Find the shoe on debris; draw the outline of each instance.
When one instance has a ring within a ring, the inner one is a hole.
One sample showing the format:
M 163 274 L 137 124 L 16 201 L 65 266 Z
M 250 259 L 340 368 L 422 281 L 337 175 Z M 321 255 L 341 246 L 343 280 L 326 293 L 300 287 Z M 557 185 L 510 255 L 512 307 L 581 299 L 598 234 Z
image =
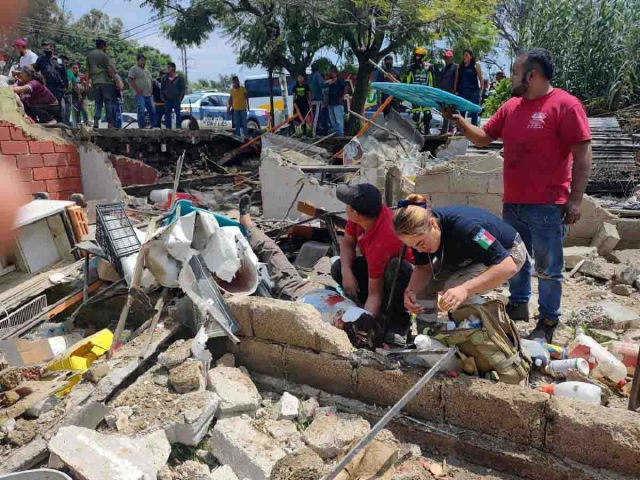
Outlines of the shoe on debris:
M 384 334 L 384 343 L 393 348 L 404 348 L 407 344 L 407 339 L 410 329 L 410 325 L 407 326 L 403 325 L 389 325 Z
M 553 335 L 558 325 L 559 321 L 546 318 L 541 318 L 535 328 L 528 337 L 529 340 L 537 341 L 541 340 L 549 344 L 553 344 Z
M 513 303 L 509 302 L 506 307 L 506 312 L 511 320 L 516 321 L 528 321 L 530 317 L 529 308 L 529 303 Z
M 239 215 L 246 215 L 250 213 L 251 203 L 251 198 L 249 195 L 245 194 L 241 198 L 240 197 L 238 211 L 239 209 Z

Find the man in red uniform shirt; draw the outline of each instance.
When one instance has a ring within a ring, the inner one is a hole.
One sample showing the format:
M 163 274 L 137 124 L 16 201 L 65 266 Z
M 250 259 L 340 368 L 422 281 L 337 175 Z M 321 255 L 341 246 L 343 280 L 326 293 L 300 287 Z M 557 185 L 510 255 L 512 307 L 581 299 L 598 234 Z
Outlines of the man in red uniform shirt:
M 357 301 L 374 317 L 384 314 L 386 318 L 385 343 L 398 346 L 405 345 L 410 325 L 410 315 L 404 307 L 404 293 L 412 272 L 413 255 L 410 248 L 401 264 L 389 310 L 386 311 L 394 276 L 402 249 L 402 242 L 394 233 L 392 211 L 382 203 L 381 192 L 372 184 L 358 184 L 353 186 L 341 185 L 337 188 L 336 197 L 347 205 L 346 211 L 348 220 L 343 239 L 340 246 L 340 259 L 332 265 L 331 273 L 334 280 L 341 285 L 348 296 Z M 362 255 L 356 257 L 356 245 Z
M 539 47 L 519 53 L 512 71 L 512 98 L 504 104 L 483 128 L 474 127 L 458 115 L 447 112 L 466 137 L 479 147 L 486 146 L 494 140 L 502 137 L 504 145 L 504 196 L 503 219 L 518 231 L 534 259 L 539 283 L 539 323 L 529 337 L 550 343 L 559 320 L 562 291 L 563 241 L 568 226 L 579 220 L 581 203 L 591 168 L 591 136 L 585 111 L 579 100 L 561 89 L 552 87 L 550 82 L 554 74 L 554 65 L 551 53 Z M 528 261 L 516 276 L 510 280 L 510 301 L 506 311 L 513 320 L 529 320 L 528 302 L 531 296 L 531 265 Z

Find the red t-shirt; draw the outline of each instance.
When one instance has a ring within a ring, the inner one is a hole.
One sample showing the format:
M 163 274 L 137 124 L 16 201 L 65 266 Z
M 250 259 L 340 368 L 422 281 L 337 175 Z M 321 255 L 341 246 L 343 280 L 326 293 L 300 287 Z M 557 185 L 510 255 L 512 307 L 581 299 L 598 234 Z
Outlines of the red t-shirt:
M 24 105 L 28 107 L 31 107 L 37 104 L 54 105 L 58 103 L 56 99 L 47 87 L 35 80 L 31 80 L 25 85 L 30 91 L 20 94 L 20 98 Z
M 375 279 L 380 278 L 384 275 L 385 269 L 390 259 L 395 257 L 399 257 L 402 249 L 402 242 L 395 234 L 393 226 L 393 213 L 388 207 L 384 205 L 374 224 L 371 228 L 365 231 L 362 227 L 350 221 L 347 222 L 345 233 L 355 238 L 361 253 L 367 261 L 369 278 Z M 408 248 L 405 255 L 405 259 L 414 264 L 414 261 L 412 249 Z
M 521 98 L 513 98 L 506 102 L 482 129 L 494 140 L 502 137 L 504 145 L 504 202 L 520 204 L 565 204 L 569 196 L 573 158 L 570 147 L 591 139 L 587 116 L 583 106 L 579 100 L 563 90 L 555 88 L 548 95 L 532 100 Z

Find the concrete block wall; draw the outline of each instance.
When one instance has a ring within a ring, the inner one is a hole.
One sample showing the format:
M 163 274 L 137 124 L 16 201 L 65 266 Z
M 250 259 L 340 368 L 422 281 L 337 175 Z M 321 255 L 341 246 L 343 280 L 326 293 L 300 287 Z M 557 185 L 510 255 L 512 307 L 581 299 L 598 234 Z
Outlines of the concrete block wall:
M 56 141 L 49 139 L 43 140 L 27 133 L 22 128 L 14 126 L 11 122 L 0 122 L 0 157 L 3 165 L 14 171 L 23 185 L 24 194 L 22 200 L 25 204 L 32 200 L 31 194 L 38 192 L 48 192 L 51 200 L 67 200 L 72 193 L 84 193 L 81 178 L 80 159 L 75 146 L 62 140 Z
M 433 422 L 461 427 L 473 432 L 512 443 L 543 458 L 547 455 L 591 467 L 610 470 L 634 478 L 640 470 L 640 416 L 636 413 L 573 401 L 563 401 L 529 388 L 461 376 L 455 379 L 436 378 L 424 387 L 404 409 L 409 415 Z M 226 349 L 234 354 L 240 364 L 255 372 L 272 376 L 383 407 L 392 406 L 426 371 L 420 368 L 385 370 L 369 355 L 363 355 L 344 343 L 345 333 L 322 323 L 320 315 L 307 305 L 250 297 L 229 299 L 229 307 L 241 325 L 239 346 L 227 341 Z M 318 341 L 318 334 L 324 338 L 323 343 Z M 324 333 L 317 331 L 322 326 Z

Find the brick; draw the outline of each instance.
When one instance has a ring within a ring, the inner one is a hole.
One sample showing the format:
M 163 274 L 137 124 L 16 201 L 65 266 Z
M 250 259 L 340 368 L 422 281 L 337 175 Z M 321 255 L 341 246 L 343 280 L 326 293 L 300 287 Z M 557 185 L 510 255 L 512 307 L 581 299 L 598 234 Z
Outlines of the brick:
M 0 141 L 4 141 L 11 140 L 11 137 L 9 127 L 0 127 Z
M 80 178 L 69 178 L 69 190 L 74 193 L 83 193 L 83 191 L 82 182 Z
M 520 444 L 541 448 L 544 444 L 545 422 L 545 413 L 548 396 L 538 391 L 526 389 L 518 385 L 498 384 L 483 380 L 459 377 L 456 381 L 443 385 L 442 403 L 444 406 L 445 422 L 451 424 L 478 431 Z
M 357 397 L 363 402 L 383 407 L 392 406 L 426 373 L 419 369 L 408 369 L 382 370 L 369 366 L 358 366 L 357 371 Z M 408 414 L 427 420 L 439 422 L 443 421 L 444 412 L 441 401 L 442 382 L 434 380 L 420 390 L 404 409 Z
M 348 396 L 354 396 L 354 387 L 352 377 L 352 368 L 350 362 L 334 355 L 322 353 L 317 353 L 292 347 L 286 347 L 284 353 L 285 362 L 284 366 L 287 377 L 297 383 L 305 384 L 332 393 Z
M 57 168 L 57 172 L 58 178 L 80 177 L 81 175 L 79 167 L 75 166 L 68 166 L 66 167 L 59 167 Z
M 55 152 L 58 153 L 70 153 L 77 152 L 76 148 L 74 145 L 70 144 L 54 144 Z
M 16 157 L 13 155 L 1 155 L 0 153 L 0 163 L 5 167 L 13 170 L 17 169 Z
M 54 153 L 55 151 L 53 142 L 49 141 L 29 141 L 29 148 L 32 154 L 33 153 L 43 154 L 48 153 Z
M 23 141 L 0 141 L 0 149 L 3 154 L 7 154 L 11 155 L 12 154 L 16 155 L 23 154 L 28 154 L 29 152 L 28 143 Z
M 69 154 L 63 153 L 52 153 L 43 155 L 44 161 L 45 166 L 67 166 L 67 155 Z
M 35 168 L 31 171 L 33 171 L 33 180 L 49 180 L 58 178 L 58 175 L 56 167 L 44 167 L 42 168 Z
M 469 199 L 468 195 L 458 194 L 443 194 L 435 193 L 431 195 L 431 204 L 437 207 L 453 205 L 469 205 Z
M 469 205 L 475 207 L 484 209 L 490 212 L 499 217 L 502 217 L 503 204 L 503 200 L 501 195 L 481 194 L 483 195 L 469 195 Z
M 55 180 L 46 180 L 46 192 L 59 192 L 69 190 L 71 190 L 70 183 L 71 179 L 59 179 Z
M 67 164 L 70 165 L 80 166 L 80 157 L 78 153 L 77 152 L 67 153 Z
M 10 135 L 11 133 L 11 138 L 12 140 L 21 141 L 27 141 L 30 139 L 29 138 L 25 136 L 23 130 L 20 128 L 13 127 L 9 127 Z
M 445 193 L 449 193 L 449 178 L 452 173 L 436 173 L 432 174 L 422 175 L 416 178 L 415 187 L 415 192 L 420 194 Z
M 16 178 L 20 180 L 18 181 L 25 182 L 30 182 L 34 180 L 33 173 L 33 169 L 19 169 L 21 170 L 16 170 Z M 40 179 L 35 179 L 38 180 Z
M 27 182 L 23 184 L 23 187 L 28 193 L 32 194 L 38 192 L 42 192 L 47 191 L 46 188 L 45 181 L 34 181 L 32 182 Z
M 36 168 L 44 166 L 42 155 L 35 154 L 37 155 L 30 154 L 32 155 L 16 155 L 17 168 L 21 169 L 26 168 Z

